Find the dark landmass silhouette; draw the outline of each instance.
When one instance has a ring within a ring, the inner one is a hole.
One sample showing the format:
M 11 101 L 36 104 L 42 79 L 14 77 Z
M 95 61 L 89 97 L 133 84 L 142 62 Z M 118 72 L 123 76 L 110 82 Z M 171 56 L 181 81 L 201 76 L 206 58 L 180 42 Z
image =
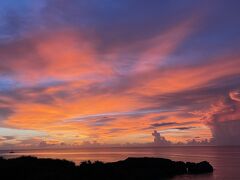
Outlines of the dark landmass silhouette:
M 168 159 L 144 157 L 145 158 L 128 158 L 125 160 L 114 162 L 109 163 L 105 163 L 98 161 L 93 162 L 89 161 L 83 162 L 79 165 L 75 165 L 73 162 L 65 160 L 43 158 L 39 158 L 28 156 L 18 157 L 20 158 L 8 159 L 0 158 L 0 179 L 6 179 L 43 180 L 94 180 L 98 179 L 111 180 L 151 180 L 164 179 L 173 177 L 177 175 L 188 174 L 196 174 L 209 173 L 213 172 L 213 167 L 206 161 L 198 163 L 194 163 L 190 162 L 185 163 L 181 161 L 173 161 Z

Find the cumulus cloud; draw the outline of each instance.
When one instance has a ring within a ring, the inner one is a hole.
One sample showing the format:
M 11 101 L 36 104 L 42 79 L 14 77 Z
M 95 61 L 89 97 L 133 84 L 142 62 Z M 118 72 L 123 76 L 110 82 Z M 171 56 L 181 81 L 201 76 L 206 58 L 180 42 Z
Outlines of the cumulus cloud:
M 159 144 L 159 146 L 164 145 L 170 145 L 171 143 L 171 142 L 166 140 L 165 137 L 161 136 L 160 133 L 155 130 L 152 134 L 152 135 L 154 138 L 154 145 L 158 146 Z
M 223 122 L 217 121 L 219 120 L 215 120 L 210 123 L 210 125 L 213 137 L 212 142 L 213 144 L 220 145 L 240 145 L 240 138 L 239 140 L 240 134 L 240 121 L 238 120 L 232 120 Z
M 230 91 L 227 97 L 222 98 L 217 102 L 212 105 L 209 111 L 205 112 L 201 112 L 198 114 L 201 114 L 204 121 L 208 126 L 210 129 L 212 133 L 212 137 L 211 144 L 218 145 L 240 145 L 240 110 L 239 91 L 233 90 L 235 91 Z

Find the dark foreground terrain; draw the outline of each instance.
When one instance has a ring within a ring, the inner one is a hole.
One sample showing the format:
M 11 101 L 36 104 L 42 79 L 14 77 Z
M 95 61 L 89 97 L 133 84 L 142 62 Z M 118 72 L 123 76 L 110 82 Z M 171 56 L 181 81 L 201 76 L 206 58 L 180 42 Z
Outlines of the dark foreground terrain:
M 186 174 L 195 174 L 208 173 L 213 172 L 213 168 L 208 162 L 204 161 L 199 163 L 181 162 L 175 162 L 171 160 L 167 159 L 159 158 L 127 158 L 126 160 L 109 163 L 105 163 L 97 161 L 92 163 L 91 161 L 84 162 L 77 166 L 72 162 L 65 160 L 43 159 L 39 159 L 35 157 L 19 157 L 21 158 L 10 159 L 6 159 L 0 158 L 0 179 L 4 179 L 45 180 L 76 180 L 74 179 L 83 180 L 94 180 L 98 179 L 105 180 L 142 180 L 140 179 L 148 180 L 155 179 L 153 180 L 170 178 L 177 175 Z

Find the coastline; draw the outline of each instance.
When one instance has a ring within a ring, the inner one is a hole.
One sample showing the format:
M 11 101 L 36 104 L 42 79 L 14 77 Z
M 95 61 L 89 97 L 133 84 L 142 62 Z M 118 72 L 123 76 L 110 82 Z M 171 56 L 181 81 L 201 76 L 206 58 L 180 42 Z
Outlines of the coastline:
M 124 160 L 114 162 L 104 163 L 100 161 L 90 162 L 92 161 L 86 161 L 79 164 L 81 165 L 77 165 L 73 162 L 66 160 L 55 159 L 45 158 L 39 158 L 28 156 L 24 156 L 16 158 L 8 159 L 0 158 L 0 167 L 1 173 L 0 177 L 16 179 L 16 178 L 33 179 L 58 179 L 62 180 L 69 179 L 89 179 L 87 180 L 96 179 L 146 179 L 150 179 L 169 178 L 174 177 L 178 175 L 191 174 L 196 174 L 213 173 L 213 167 L 209 163 L 205 161 L 198 163 L 177 161 L 173 161 L 169 159 L 160 158 L 144 157 L 141 158 L 137 157 L 130 157 Z

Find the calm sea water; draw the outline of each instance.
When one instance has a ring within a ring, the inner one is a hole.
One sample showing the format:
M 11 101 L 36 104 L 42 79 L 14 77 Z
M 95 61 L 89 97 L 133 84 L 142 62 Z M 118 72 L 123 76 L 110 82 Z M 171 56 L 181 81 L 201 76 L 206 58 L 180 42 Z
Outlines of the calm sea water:
M 240 147 L 161 147 L 157 148 L 108 148 L 86 149 L 66 149 L 44 150 L 18 150 L 14 153 L 10 153 L 7 151 L 0 151 L 0 156 L 8 158 L 16 157 L 24 155 L 30 155 L 39 157 L 65 159 L 73 161 L 77 164 L 88 159 L 93 161 L 98 160 L 106 162 L 110 162 L 124 159 L 128 157 L 157 157 L 168 158 L 173 160 L 182 161 L 190 161 L 197 162 L 205 160 L 209 161 L 213 165 L 215 170 L 213 174 L 199 175 L 191 175 L 179 176 L 173 179 L 177 180 L 188 179 L 211 180 L 215 179 L 220 180 L 240 180 Z

